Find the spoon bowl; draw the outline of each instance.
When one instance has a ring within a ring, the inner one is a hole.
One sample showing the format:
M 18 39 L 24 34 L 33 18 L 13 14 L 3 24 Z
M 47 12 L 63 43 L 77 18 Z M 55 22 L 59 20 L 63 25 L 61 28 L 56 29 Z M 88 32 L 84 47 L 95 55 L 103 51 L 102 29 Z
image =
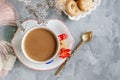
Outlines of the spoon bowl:
M 89 31 L 90 32 L 86 32 L 86 33 L 82 35 L 82 39 L 84 42 L 88 42 L 91 41 L 91 40 L 93 36 L 93 32 Z

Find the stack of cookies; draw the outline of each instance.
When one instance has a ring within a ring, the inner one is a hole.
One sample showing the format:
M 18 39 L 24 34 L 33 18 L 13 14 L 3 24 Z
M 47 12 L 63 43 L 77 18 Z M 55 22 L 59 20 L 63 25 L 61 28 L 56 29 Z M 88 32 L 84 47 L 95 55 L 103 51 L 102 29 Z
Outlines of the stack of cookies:
M 65 3 L 66 11 L 70 16 L 78 16 L 82 14 L 83 12 L 87 12 L 87 11 L 91 10 L 91 9 L 93 6 L 93 0 L 66 0 L 66 5 Z

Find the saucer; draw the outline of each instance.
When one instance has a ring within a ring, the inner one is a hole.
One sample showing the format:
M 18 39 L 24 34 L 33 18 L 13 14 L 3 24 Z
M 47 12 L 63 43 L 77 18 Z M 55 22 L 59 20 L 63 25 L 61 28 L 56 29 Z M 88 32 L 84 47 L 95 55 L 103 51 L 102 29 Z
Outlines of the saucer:
M 59 66 L 64 62 L 66 58 L 63 59 L 59 57 L 59 54 L 52 60 L 50 62 L 44 63 L 34 63 L 28 60 L 24 55 L 21 48 L 21 42 L 23 37 L 25 33 L 25 32 L 31 28 L 36 26 L 40 26 L 40 24 L 38 24 L 36 20 L 27 20 L 23 22 L 22 25 L 25 29 L 26 27 L 26 31 L 25 30 L 24 32 L 20 30 L 20 29 L 19 27 L 15 34 L 11 42 L 14 49 L 16 55 L 22 64 L 29 68 L 36 70 L 47 70 L 55 68 Z M 52 31 L 57 35 L 63 34 L 63 33 L 68 35 L 67 40 L 66 38 L 66 43 L 69 49 L 71 49 L 73 44 L 74 40 L 71 34 L 64 23 L 56 19 L 50 19 L 52 20 L 48 20 L 46 25 L 48 26 L 46 27 Z

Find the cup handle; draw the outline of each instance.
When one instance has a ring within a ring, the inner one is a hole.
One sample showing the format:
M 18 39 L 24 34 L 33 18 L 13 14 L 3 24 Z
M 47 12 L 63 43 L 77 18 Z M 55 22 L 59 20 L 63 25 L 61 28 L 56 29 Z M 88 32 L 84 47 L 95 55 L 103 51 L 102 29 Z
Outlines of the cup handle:
M 26 29 L 22 26 L 20 21 L 18 20 L 17 19 L 16 24 L 21 30 L 22 31 L 24 32 L 25 30 Z

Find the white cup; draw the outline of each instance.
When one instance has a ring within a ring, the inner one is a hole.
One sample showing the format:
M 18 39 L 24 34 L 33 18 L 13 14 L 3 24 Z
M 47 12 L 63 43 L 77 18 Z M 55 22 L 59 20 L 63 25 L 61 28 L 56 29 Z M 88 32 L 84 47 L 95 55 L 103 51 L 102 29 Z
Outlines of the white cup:
M 46 27 L 34 27 L 25 32 L 24 36 L 23 36 L 21 45 L 22 51 L 25 57 L 30 61 L 34 63 L 46 63 L 46 64 L 54 60 L 54 59 L 57 55 L 59 53 L 60 47 L 60 43 L 58 38 L 56 34 L 52 31 Z M 30 33 L 32 31 L 36 29 L 42 29 L 40 28 L 45 29 L 52 33 L 56 39 L 57 43 L 57 46 L 55 54 L 49 59 L 44 61 L 37 61 L 33 59 L 28 56 L 26 51 L 25 48 L 24 43 L 25 45 L 25 40 L 29 32 Z

